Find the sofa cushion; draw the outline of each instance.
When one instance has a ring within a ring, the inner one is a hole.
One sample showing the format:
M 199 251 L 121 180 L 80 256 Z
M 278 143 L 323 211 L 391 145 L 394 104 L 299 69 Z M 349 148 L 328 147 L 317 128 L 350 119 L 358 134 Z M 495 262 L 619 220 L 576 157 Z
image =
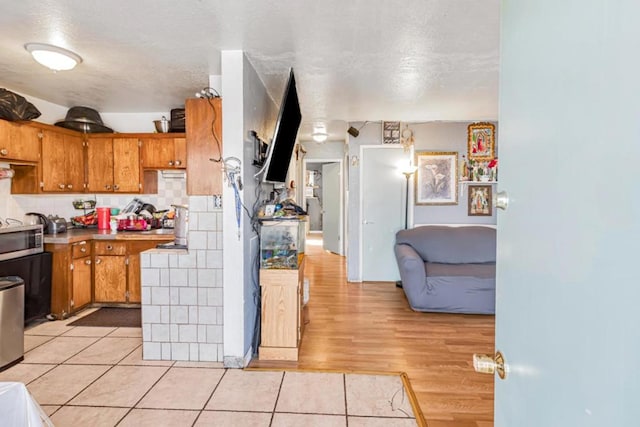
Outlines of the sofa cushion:
M 447 276 L 454 276 L 458 277 L 462 276 L 471 277 L 475 277 L 483 279 L 490 278 L 495 278 L 496 267 L 496 263 L 468 264 L 454 264 L 432 263 L 425 263 L 426 277 Z
M 422 226 L 411 229 L 399 231 L 396 236 L 396 243 L 409 245 L 414 248 L 423 260 L 428 262 L 446 264 L 487 263 L 496 261 L 496 230 L 490 227 L 476 226 L 453 227 L 449 226 Z

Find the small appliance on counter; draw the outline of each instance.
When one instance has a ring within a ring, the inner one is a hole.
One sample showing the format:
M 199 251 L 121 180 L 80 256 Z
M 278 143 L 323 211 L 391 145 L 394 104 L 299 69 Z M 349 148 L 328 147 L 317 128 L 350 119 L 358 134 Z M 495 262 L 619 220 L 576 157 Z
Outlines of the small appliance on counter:
M 65 220 L 56 215 L 49 215 L 47 216 L 40 213 L 30 212 L 25 215 L 25 224 L 29 225 L 33 225 L 42 224 L 44 234 L 55 234 L 62 233 L 66 232 L 67 228 L 67 224 Z
M 175 238 L 173 243 L 160 244 L 155 247 L 162 249 L 187 249 L 188 245 L 187 237 L 188 237 L 188 205 L 170 205 L 175 208 L 174 227 L 174 232 Z
M 120 211 L 120 215 L 137 214 L 141 211 L 144 205 L 144 203 L 141 199 L 137 198 L 135 198 L 130 202 Z

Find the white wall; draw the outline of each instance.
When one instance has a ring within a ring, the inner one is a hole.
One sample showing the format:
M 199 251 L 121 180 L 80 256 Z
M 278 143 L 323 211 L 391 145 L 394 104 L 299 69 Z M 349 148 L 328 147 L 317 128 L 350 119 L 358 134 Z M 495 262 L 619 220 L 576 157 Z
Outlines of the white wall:
M 8 90 L 12 91 L 22 96 L 31 103 L 41 112 L 41 116 L 36 119 L 36 121 L 49 124 L 53 124 L 57 121 L 64 119 L 68 108 L 67 107 L 52 103 L 14 90 L 5 86 L 4 87 Z
M 237 223 L 234 191 L 228 184 L 223 187 L 224 256 L 224 364 L 229 367 L 242 367 L 248 362 L 248 358 L 255 349 L 251 346 L 254 330 L 257 308 L 256 292 L 259 292 L 256 267 L 257 263 L 258 240 L 245 210 L 241 207 L 240 228 Z M 241 172 L 244 187 L 239 193 L 241 201 L 251 213 L 256 199 L 256 189 L 259 185 L 252 176 L 258 171 L 251 163 L 253 159 L 253 140 L 249 133 L 252 129 L 262 135 L 272 134 L 277 109 L 253 67 L 241 51 L 222 51 L 223 142 L 224 158 L 234 157 L 241 160 Z
M 244 314 L 244 265 L 243 258 L 245 242 L 236 221 L 235 196 L 233 189 L 229 186 L 223 184 L 223 259 L 224 271 L 223 275 L 224 339 L 224 366 L 243 367 L 245 364 L 244 359 L 246 350 L 244 346 L 245 323 Z M 221 51 L 222 83 L 221 89 L 223 114 L 222 121 L 223 157 L 243 158 L 243 74 L 244 58 L 243 51 Z M 243 214 L 240 219 L 241 225 L 246 220 Z M 244 193 L 240 190 L 240 200 L 244 199 Z
M 145 133 L 150 133 L 155 132 L 153 121 L 161 119 L 163 115 L 170 120 L 170 112 L 115 113 L 106 113 L 99 112 L 102 120 L 105 125 L 120 133 L 134 133 L 138 132 Z M 23 96 L 37 108 L 41 112 L 41 116 L 34 120 L 43 123 L 52 124 L 65 119 L 67 112 L 70 107 L 52 103 L 42 99 L 31 96 L 27 94 L 15 91 L 10 88 L 6 88 Z

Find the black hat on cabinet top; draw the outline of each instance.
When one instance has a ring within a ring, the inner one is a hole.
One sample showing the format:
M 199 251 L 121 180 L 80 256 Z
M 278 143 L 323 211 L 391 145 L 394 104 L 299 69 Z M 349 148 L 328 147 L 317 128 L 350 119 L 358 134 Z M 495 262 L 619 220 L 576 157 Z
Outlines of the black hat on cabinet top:
M 78 131 L 85 133 L 113 133 L 112 129 L 104 125 L 99 113 L 94 109 L 88 107 L 78 106 L 74 106 L 69 109 L 66 115 L 65 120 L 54 123 L 57 126 Z

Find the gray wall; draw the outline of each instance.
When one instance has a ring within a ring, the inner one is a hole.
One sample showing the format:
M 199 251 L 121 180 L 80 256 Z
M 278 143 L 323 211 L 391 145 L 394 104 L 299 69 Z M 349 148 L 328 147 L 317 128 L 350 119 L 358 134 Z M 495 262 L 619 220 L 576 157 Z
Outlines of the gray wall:
M 375 122 L 367 123 L 362 129 L 363 122 L 349 123 L 356 128 L 361 128 L 359 136 L 355 138 L 349 135 L 348 144 L 348 182 L 347 259 L 347 277 L 349 281 L 356 281 L 359 277 L 360 255 L 358 251 L 360 217 L 359 206 L 360 191 L 359 172 L 359 164 L 353 165 L 354 156 L 359 159 L 361 145 L 381 145 L 381 122 Z M 415 151 L 458 151 L 459 161 L 467 149 L 467 126 L 473 122 L 433 122 L 408 125 L 414 131 L 415 145 Z M 413 224 L 496 224 L 495 210 L 491 217 L 467 216 L 467 186 L 458 186 L 458 204 L 449 206 L 415 206 L 413 210 Z M 499 135 L 496 122 L 496 154 L 497 155 Z M 494 185 L 494 192 L 498 187 Z
M 253 176 L 259 169 L 251 164 L 254 158 L 254 142 L 249 132 L 254 130 L 263 138 L 270 138 L 272 134 L 278 112 L 278 108 L 270 97 L 252 65 L 245 56 L 243 68 L 243 107 L 244 111 L 243 124 L 245 138 L 243 149 L 242 169 L 244 189 L 243 194 L 245 207 L 251 212 L 256 198 L 256 187 L 260 185 Z M 245 240 L 244 251 L 244 327 L 244 352 L 249 349 L 253 337 L 257 311 L 257 293 L 259 293 L 257 254 L 259 250 L 257 234 L 252 230 L 251 222 L 247 219 L 243 223 L 243 235 Z M 263 195 L 260 199 L 264 199 L 267 195 Z M 225 230 L 229 233 L 233 230 Z M 247 215 L 243 210 L 242 214 Z
M 415 151 L 453 151 L 458 152 L 458 162 L 462 161 L 462 155 L 467 153 L 467 126 L 472 122 L 434 122 L 421 124 L 412 124 L 408 127 L 414 130 L 415 144 Z M 468 185 L 458 185 L 458 204 L 443 206 L 414 206 L 414 224 L 496 224 L 496 217 L 495 208 L 492 216 L 468 216 L 467 209 Z M 498 134 L 497 123 L 493 123 L 496 127 L 496 157 L 498 154 Z M 494 192 L 498 185 L 493 185 Z

